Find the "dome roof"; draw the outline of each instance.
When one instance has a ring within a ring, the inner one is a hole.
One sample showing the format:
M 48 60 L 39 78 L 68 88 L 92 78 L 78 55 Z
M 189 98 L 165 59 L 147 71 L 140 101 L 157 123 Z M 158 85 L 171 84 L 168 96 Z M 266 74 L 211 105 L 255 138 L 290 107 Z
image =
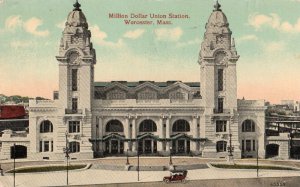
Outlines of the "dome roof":
M 66 25 L 69 26 L 80 27 L 80 26 L 84 27 L 88 27 L 88 26 L 85 15 L 83 13 L 80 8 L 81 5 L 80 5 L 77 0 L 76 3 L 73 5 L 74 7 L 73 11 L 70 12 L 67 19 Z
M 229 28 L 229 24 L 226 16 L 222 11 L 220 8 L 221 6 L 217 1 L 215 6 L 213 7 L 215 8 L 211 14 L 206 25 L 207 34 L 208 33 L 227 33 L 231 32 Z
M 209 25 L 207 26 L 217 26 L 221 27 L 224 26 L 228 26 L 228 21 L 226 15 L 220 10 L 216 10 L 218 11 L 213 11 L 212 14 L 211 14 L 207 24 Z

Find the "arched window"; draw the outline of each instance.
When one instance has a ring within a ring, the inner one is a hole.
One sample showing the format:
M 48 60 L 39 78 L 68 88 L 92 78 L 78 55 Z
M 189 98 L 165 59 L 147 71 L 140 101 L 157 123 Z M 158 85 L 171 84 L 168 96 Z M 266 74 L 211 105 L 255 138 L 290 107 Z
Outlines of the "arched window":
M 43 121 L 42 122 L 40 125 L 40 133 L 46 133 L 53 132 L 53 123 L 52 125 L 51 121 L 47 120 Z
M 255 132 L 255 122 L 252 120 L 245 120 L 242 124 L 242 132 Z
M 225 141 L 218 141 L 216 145 L 216 148 L 217 152 L 226 152 L 227 142 Z
M 123 131 L 123 126 L 121 122 L 118 120 L 112 120 L 108 122 L 106 126 L 106 132 L 123 132 L 124 130 Z
M 72 141 L 74 142 L 69 142 L 69 147 L 70 153 L 80 152 L 80 143 L 78 142 Z
M 190 126 L 188 122 L 189 121 L 183 120 L 182 119 L 180 120 L 175 121 L 174 125 L 173 123 L 172 131 L 175 132 L 189 132 L 190 130 Z
M 157 127 L 154 121 L 152 120 L 145 120 L 143 121 L 142 121 L 139 127 L 139 132 L 155 132 L 157 131 Z

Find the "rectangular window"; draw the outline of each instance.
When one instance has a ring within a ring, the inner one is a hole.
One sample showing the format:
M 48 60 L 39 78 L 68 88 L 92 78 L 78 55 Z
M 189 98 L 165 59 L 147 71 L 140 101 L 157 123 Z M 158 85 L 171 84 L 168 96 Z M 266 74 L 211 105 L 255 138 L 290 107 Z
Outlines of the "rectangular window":
M 78 98 L 72 98 L 72 112 L 77 112 L 78 106 Z
M 223 91 L 223 69 L 218 69 L 218 91 Z
M 72 69 L 72 91 L 77 91 L 78 88 L 77 83 L 78 85 L 77 79 L 78 69 Z
M 39 151 L 42 152 L 42 142 L 41 140 L 39 146 L 40 144 L 39 148 Z
M 226 127 L 227 121 L 221 120 L 217 120 L 216 123 L 216 132 L 226 132 Z
M 223 106 L 224 98 L 218 98 L 218 113 L 223 113 Z
M 246 140 L 246 151 L 251 151 L 251 140 Z
M 253 149 L 254 152 L 256 149 L 256 142 L 257 141 L 253 140 L 253 145 L 252 143 Z
M 51 152 L 53 152 L 53 141 L 51 141 Z
M 244 140 L 242 140 L 242 151 L 244 152 L 245 151 Z
M 69 121 L 69 133 L 79 133 L 80 131 L 80 121 Z
M 44 152 L 49 152 L 49 141 L 44 141 Z

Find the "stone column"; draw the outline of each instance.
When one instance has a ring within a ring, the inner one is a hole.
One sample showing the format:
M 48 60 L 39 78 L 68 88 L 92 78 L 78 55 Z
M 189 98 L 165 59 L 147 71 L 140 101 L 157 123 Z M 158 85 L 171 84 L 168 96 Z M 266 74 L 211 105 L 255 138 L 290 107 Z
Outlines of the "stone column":
M 163 124 L 163 120 L 162 116 L 159 120 L 159 125 L 158 123 L 159 128 L 158 130 L 159 134 L 159 138 L 162 138 L 160 139 L 164 138 L 164 129 Z M 162 146 L 163 142 L 161 141 L 157 141 L 157 152 L 160 153 L 163 151 L 163 144 Z
M 44 140 L 42 140 L 42 152 L 44 152 Z
M 170 139 L 170 117 L 167 117 L 166 120 L 166 134 L 165 138 Z M 167 141 L 166 146 L 166 151 L 169 155 L 170 153 L 170 146 L 172 146 L 172 142 L 171 141 Z
M 103 117 L 101 116 L 96 117 L 98 118 L 98 122 L 97 126 L 98 124 L 98 130 L 97 128 L 98 132 L 98 139 L 101 139 L 101 141 L 97 141 L 100 143 L 98 143 L 100 155 L 102 156 L 104 152 L 104 145 L 103 140 L 102 142 L 104 132 L 103 129 L 104 128 L 103 125 L 104 127 L 103 122 Z
M 136 137 L 137 139 L 136 124 L 136 118 L 133 118 L 132 121 L 132 139 L 135 139 L 135 141 L 133 141 L 132 151 L 134 152 L 137 151 L 137 144 Z
M 193 138 L 199 138 L 198 127 L 197 128 L 198 115 L 197 117 L 196 115 L 192 117 L 192 126 L 191 124 L 192 128 L 191 128 L 192 130 L 192 134 Z M 197 150 L 197 141 L 190 141 L 190 151 L 194 153 L 194 154 L 198 154 L 196 153 L 200 150 Z

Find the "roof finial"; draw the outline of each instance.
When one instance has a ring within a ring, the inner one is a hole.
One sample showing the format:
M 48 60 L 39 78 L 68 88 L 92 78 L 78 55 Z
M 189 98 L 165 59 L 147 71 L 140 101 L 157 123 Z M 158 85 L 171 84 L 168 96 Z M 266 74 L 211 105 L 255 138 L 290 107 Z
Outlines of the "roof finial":
M 218 0 L 217 0 L 215 5 L 214 6 L 215 10 L 213 11 L 221 11 L 220 7 L 222 6 L 218 3 Z
M 77 3 L 73 4 L 74 8 L 73 11 L 81 11 L 80 7 L 82 6 L 78 3 L 78 0 L 76 0 L 76 2 Z

